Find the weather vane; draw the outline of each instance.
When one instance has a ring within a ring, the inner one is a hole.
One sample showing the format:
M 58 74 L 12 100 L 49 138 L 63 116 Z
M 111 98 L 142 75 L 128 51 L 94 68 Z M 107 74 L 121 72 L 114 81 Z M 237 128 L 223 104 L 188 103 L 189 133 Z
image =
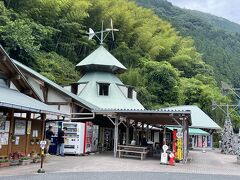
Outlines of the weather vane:
M 112 35 L 113 42 L 114 40 L 114 31 L 119 31 L 118 29 L 114 29 L 113 27 L 113 23 L 111 18 L 111 28 L 108 28 L 104 30 L 103 24 L 103 20 L 102 23 L 102 27 L 101 31 L 95 32 L 94 33 L 93 29 L 89 28 L 89 32 L 87 33 L 89 36 L 90 37 L 87 39 L 91 40 L 95 35 L 100 42 L 100 45 L 104 44 L 103 43 L 103 42 L 111 31 Z M 100 34 L 100 37 L 97 35 Z M 103 34 L 106 33 L 105 35 Z

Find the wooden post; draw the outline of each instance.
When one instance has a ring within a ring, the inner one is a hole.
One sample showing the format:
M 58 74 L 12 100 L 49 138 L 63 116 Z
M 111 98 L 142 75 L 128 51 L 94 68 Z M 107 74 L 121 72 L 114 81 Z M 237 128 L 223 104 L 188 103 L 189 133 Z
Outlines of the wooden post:
M 166 144 L 166 126 L 164 126 L 163 137 L 163 142 L 165 146 Z
M 147 124 L 146 137 L 147 142 L 149 139 L 149 124 Z
M 136 141 L 136 146 L 138 144 L 137 135 L 138 122 L 136 120 L 135 122 L 134 135 L 133 139 Z
M 45 134 L 45 126 L 46 114 L 41 114 L 41 119 L 42 123 L 41 126 L 42 124 L 41 129 L 41 140 L 44 140 Z
M 116 158 L 117 157 L 117 153 L 118 139 L 118 125 L 119 117 L 118 115 L 115 119 L 115 123 L 114 138 L 114 157 Z
M 9 112 L 9 116 L 8 116 L 10 123 L 9 135 L 8 146 L 8 152 L 7 150 L 9 156 L 10 152 L 11 154 L 12 148 L 12 141 L 13 135 L 14 131 L 13 133 L 14 129 L 14 111 L 12 108 Z
M 27 121 L 26 136 L 25 152 L 26 156 L 29 152 L 29 142 L 30 134 L 28 134 L 29 123 L 27 122 L 31 121 L 31 112 L 27 112 L 27 117 L 26 115 Z
M 129 126 L 130 120 L 128 119 L 126 119 L 126 145 L 129 145 Z

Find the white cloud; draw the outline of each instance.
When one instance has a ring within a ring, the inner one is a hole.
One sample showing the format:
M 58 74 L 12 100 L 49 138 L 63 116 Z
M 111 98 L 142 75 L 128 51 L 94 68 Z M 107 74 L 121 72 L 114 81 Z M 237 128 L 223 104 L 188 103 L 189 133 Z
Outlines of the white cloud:
M 217 16 L 223 17 L 230 20 L 231 21 L 236 22 L 240 24 L 240 1 L 238 0 L 168 0 L 168 1 L 173 3 L 173 4 L 184 8 L 197 10 L 205 12 L 216 15 Z

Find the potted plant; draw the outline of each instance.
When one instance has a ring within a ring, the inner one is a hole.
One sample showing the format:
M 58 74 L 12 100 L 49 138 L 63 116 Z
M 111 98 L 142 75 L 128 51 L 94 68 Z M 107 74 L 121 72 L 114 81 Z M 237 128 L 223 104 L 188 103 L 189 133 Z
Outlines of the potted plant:
M 10 164 L 11 166 L 18 165 L 19 165 L 19 161 L 21 157 L 25 156 L 24 153 L 17 152 L 13 152 L 15 153 L 12 153 L 9 155 L 10 159 Z
M 29 165 L 31 161 L 30 157 L 26 156 L 25 156 L 21 158 L 20 157 L 19 164 L 22 165 Z
M 0 169 L 2 167 L 6 167 L 10 166 L 10 163 L 8 159 L 6 158 L 4 159 L 0 159 Z

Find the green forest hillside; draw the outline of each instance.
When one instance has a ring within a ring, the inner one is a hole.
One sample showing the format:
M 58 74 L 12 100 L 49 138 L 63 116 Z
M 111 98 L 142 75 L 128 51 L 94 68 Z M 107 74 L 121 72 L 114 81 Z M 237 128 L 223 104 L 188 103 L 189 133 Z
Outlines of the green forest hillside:
M 121 30 L 115 36 L 116 41 L 113 42 L 110 35 L 105 42 L 105 47 L 128 68 L 128 71 L 120 76 L 124 83 L 135 86 L 138 93 L 138 98 L 146 108 L 156 109 L 165 106 L 184 104 L 196 104 L 210 114 L 222 124 L 223 120 L 222 116 L 219 112 L 211 111 L 211 104 L 213 99 L 219 102 L 225 102 L 227 98 L 222 96 L 220 91 L 214 78 L 213 68 L 205 63 L 202 59 L 202 55 L 196 49 L 192 38 L 179 35 L 169 22 L 158 17 L 152 10 L 146 9 L 126 0 L 83 0 L 79 1 L 73 0 L 24 0 L 18 1 L 0 0 L 0 43 L 7 50 L 11 57 L 16 59 L 36 70 L 50 79 L 62 85 L 71 83 L 77 81 L 81 75 L 75 68 L 76 64 L 98 47 L 98 43 L 94 40 L 88 41 L 86 33 L 89 27 L 98 31 L 101 27 L 101 22 L 103 19 L 107 28 L 110 24 L 110 19 L 113 18 L 114 26 Z M 235 125 L 239 123 L 239 119 L 236 113 L 233 117 Z
M 136 0 L 139 4 L 145 7 L 153 9 L 160 17 L 172 23 L 175 28 L 179 31 L 181 35 L 186 36 L 190 36 L 194 39 L 197 50 L 201 53 L 205 62 L 213 67 L 216 79 L 220 82 L 221 80 L 229 82 L 236 87 L 240 87 L 240 61 L 239 57 L 240 51 L 240 25 L 229 21 L 225 19 L 221 18 L 208 14 L 197 11 L 184 9 L 179 8 L 164 0 Z

